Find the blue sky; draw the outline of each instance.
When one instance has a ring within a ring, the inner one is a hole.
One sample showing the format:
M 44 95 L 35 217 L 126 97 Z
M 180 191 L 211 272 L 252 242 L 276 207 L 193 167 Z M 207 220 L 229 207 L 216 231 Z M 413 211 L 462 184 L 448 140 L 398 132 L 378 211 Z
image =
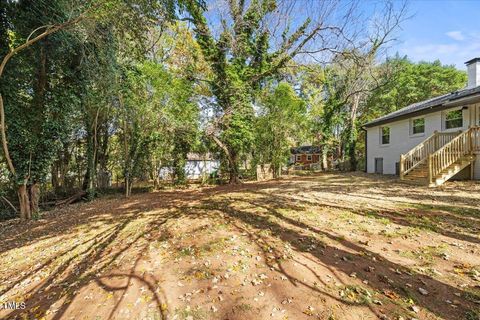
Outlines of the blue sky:
M 406 55 L 414 61 L 426 60 L 431 61 L 438 59 L 445 64 L 455 64 L 457 68 L 465 70 L 464 62 L 475 57 L 480 57 L 480 0 L 412 0 L 409 4 L 409 10 L 413 17 L 403 23 L 402 30 L 398 33 L 399 41 L 391 50 L 397 51 L 402 55 Z

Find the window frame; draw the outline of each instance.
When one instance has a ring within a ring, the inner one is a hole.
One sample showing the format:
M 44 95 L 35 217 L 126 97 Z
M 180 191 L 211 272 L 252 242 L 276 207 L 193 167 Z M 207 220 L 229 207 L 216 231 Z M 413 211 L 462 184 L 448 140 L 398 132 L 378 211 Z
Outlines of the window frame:
M 296 154 L 295 156 L 295 160 L 296 162 L 301 161 L 301 154 Z
M 386 146 L 390 145 L 391 137 L 391 128 L 388 126 L 381 126 L 380 129 L 380 145 L 382 146 Z M 388 129 L 388 138 L 388 142 L 384 143 L 384 137 L 387 136 L 386 134 L 385 136 L 383 131 L 384 129 Z
M 456 130 L 460 129 L 464 127 L 464 116 L 463 107 L 455 109 L 453 109 L 444 111 L 443 118 L 443 124 L 444 130 Z M 461 117 L 459 118 L 455 118 L 448 120 L 447 118 L 449 114 L 453 113 L 454 112 L 460 112 Z M 456 121 L 460 120 L 461 120 L 461 124 L 460 126 L 452 127 L 448 127 L 447 124 L 449 122 Z
M 308 161 L 312 161 L 313 159 L 312 155 L 311 154 L 307 154 L 307 156 L 306 160 Z
M 418 117 L 414 118 L 411 118 L 410 123 L 410 135 L 413 136 L 421 136 L 425 135 L 426 126 L 426 122 L 425 117 Z M 415 132 L 415 130 L 416 126 L 414 124 L 416 120 L 423 120 L 423 131 L 421 132 Z

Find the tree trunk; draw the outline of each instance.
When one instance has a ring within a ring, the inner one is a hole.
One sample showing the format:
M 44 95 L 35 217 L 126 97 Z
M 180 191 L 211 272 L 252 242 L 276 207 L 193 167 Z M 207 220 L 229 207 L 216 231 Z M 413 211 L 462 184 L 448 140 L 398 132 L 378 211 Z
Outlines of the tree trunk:
M 358 162 L 356 155 L 356 139 L 355 139 L 351 141 L 349 145 L 349 149 L 350 167 L 350 171 L 356 171 Z
M 34 215 L 38 214 L 39 210 L 40 189 L 39 183 L 35 182 L 33 184 L 29 186 L 28 190 L 30 203 L 30 211 L 32 215 Z
M 237 184 L 241 183 L 241 181 L 239 177 L 238 163 L 236 154 L 231 152 L 229 158 L 229 184 Z
M 322 149 L 322 168 L 324 171 L 328 171 L 328 151 L 326 147 L 324 146 Z
M 348 146 L 347 144 L 349 158 L 350 162 L 350 171 L 356 171 L 358 162 L 356 156 L 357 131 L 356 124 L 357 111 L 359 106 L 360 100 L 360 94 L 356 94 L 353 99 L 352 107 L 350 117 L 350 125 L 348 135 Z
M 130 178 L 128 174 L 125 177 L 124 183 L 125 185 L 125 197 L 127 198 L 131 196 L 132 188 L 133 186 L 133 182 Z
M 125 189 L 125 197 L 127 198 L 131 195 L 132 185 L 133 184 L 130 178 L 130 176 L 128 172 L 125 175 L 124 181 Z
M 220 139 L 213 134 L 210 135 L 214 141 L 225 153 L 227 157 L 229 166 L 229 184 L 236 184 L 241 183 L 241 181 L 239 177 L 238 166 L 237 155 L 228 148 L 227 147 Z
M 133 181 L 132 179 L 129 183 L 128 196 L 131 196 L 133 187 Z
M 31 219 L 32 215 L 31 214 L 31 209 L 29 195 L 27 188 L 26 181 L 25 183 L 18 186 L 17 192 L 19 201 L 20 209 L 20 218 L 24 220 Z
M 87 192 L 87 197 L 91 200 L 95 195 L 95 185 L 96 167 L 95 150 L 95 146 L 94 137 L 92 133 L 89 128 L 89 121 L 87 121 L 87 165 L 86 172 L 84 178 L 82 189 Z
M 52 187 L 55 193 L 59 192 L 60 186 L 58 175 L 59 168 L 58 167 L 58 162 L 60 161 L 56 161 L 52 164 L 51 169 L 51 179 Z

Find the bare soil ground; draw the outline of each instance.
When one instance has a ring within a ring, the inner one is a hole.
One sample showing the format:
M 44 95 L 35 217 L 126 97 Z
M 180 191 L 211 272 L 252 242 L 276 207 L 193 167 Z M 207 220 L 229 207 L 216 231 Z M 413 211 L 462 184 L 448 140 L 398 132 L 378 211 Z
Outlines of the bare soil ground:
M 46 213 L 40 220 L 24 223 L 13 220 L 0 224 L 0 302 L 25 302 L 26 309 L 0 309 L 0 319 L 275 319 L 479 319 L 480 299 L 480 184 L 473 182 L 447 183 L 444 187 L 433 189 L 402 184 L 395 179 L 357 173 L 353 174 L 322 174 L 234 186 L 156 192 L 136 195 L 128 199 L 111 197 Z

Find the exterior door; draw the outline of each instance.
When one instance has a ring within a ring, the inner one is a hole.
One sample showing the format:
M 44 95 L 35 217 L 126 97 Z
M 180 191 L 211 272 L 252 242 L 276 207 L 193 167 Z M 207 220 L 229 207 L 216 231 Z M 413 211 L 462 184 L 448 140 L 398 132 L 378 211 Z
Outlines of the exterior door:
M 379 174 L 383 174 L 383 158 L 375 158 L 375 173 Z

